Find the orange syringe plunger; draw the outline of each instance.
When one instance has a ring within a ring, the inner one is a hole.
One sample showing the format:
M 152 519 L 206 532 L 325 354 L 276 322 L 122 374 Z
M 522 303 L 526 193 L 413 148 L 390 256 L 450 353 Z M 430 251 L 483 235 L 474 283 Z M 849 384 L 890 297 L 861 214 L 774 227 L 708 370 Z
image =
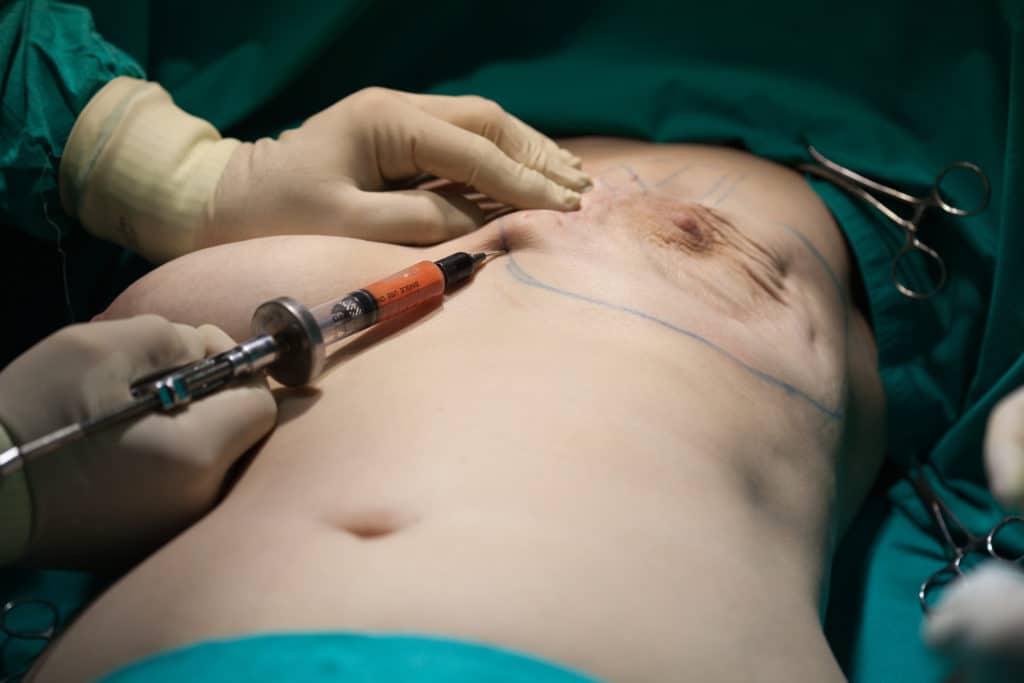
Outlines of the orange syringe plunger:
M 453 287 L 469 278 L 475 270 L 491 253 L 473 253 L 458 252 L 435 262 L 423 261 L 363 288 L 349 293 L 336 300 L 330 301 L 310 309 L 320 328 L 324 344 L 328 345 L 372 325 L 395 317 L 415 307 L 438 300 Z

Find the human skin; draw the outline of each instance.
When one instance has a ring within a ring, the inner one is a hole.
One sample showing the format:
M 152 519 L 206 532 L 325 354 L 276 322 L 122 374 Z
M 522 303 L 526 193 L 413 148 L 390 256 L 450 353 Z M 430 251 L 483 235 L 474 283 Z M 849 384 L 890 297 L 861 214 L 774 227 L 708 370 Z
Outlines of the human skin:
M 464 250 L 509 248 L 439 306 L 343 341 L 315 389 L 279 392 L 280 423 L 223 501 L 211 513 L 136 567 L 94 603 L 49 652 L 35 673 L 38 681 L 90 678 L 147 655 L 200 640 L 264 632 L 320 630 L 419 633 L 466 639 L 521 650 L 605 679 L 632 681 L 697 680 L 842 681 L 818 621 L 822 586 L 835 542 L 867 491 L 881 461 L 883 398 L 870 328 L 851 301 L 851 262 L 842 235 L 825 206 L 797 173 L 733 149 L 594 139 L 565 141 L 597 181 L 578 212 L 525 211 L 507 215 L 462 238 L 424 250 L 320 236 L 272 238 L 208 249 L 172 262 L 133 285 L 107 312 L 109 318 L 150 311 L 187 323 L 215 322 L 237 339 L 248 337 L 248 316 L 260 302 L 284 294 L 315 305 L 421 260 Z

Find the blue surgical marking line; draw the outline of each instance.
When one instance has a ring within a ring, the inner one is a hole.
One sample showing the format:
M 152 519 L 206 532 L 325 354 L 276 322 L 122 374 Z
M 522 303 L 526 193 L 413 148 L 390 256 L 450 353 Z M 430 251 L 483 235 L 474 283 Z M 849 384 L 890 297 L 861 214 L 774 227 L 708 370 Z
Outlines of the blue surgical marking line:
M 800 241 L 804 246 L 819 262 L 832 282 L 837 292 L 842 311 L 843 325 L 842 337 L 843 341 L 843 358 L 847 365 L 846 369 L 848 370 L 849 350 L 849 302 L 847 296 L 831 266 L 811 241 L 801 232 L 794 227 L 786 223 L 772 221 L 774 224 L 782 226 Z M 842 388 L 842 393 L 845 397 L 848 390 L 849 382 L 848 373 L 844 373 Z
M 615 171 L 625 171 L 630 177 L 630 181 L 635 182 L 639 181 L 638 175 L 630 168 L 624 164 L 617 164 L 601 171 L 601 173 L 595 176 L 595 179 L 600 181 L 606 185 L 609 189 L 618 190 L 624 186 L 611 181 L 619 174 Z M 640 185 L 643 189 L 644 186 L 641 181 Z
M 684 164 L 668 175 L 655 183 L 653 187 L 660 187 L 666 183 L 674 179 L 686 171 L 690 169 L 690 164 Z
M 617 166 L 627 172 L 635 183 L 641 188 L 642 192 L 647 193 L 649 188 L 635 171 L 629 166 L 625 164 L 618 164 Z
M 748 173 L 740 173 L 732 182 L 714 202 L 713 206 L 716 207 L 720 206 L 747 177 Z
M 695 197 L 694 201 L 698 202 L 702 202 L 707 198 L 711 196 L 717 192 L 723 183 L 731 174 L 728 171 L 719 177 L 709 190 L 699 197 Z
M 772 221 L 777 225 L 783 227 L 799 240 L 811 253 L 818 261 L 822 266 L 832 282 L 845 309 L 847 302 L 846 295 L 838 279 L 830 265 L 824 257 L 809 239 L 798 230 L 789 224 Z
M 848 337 L 848 317 L 845 313 L 849 307 L 849 302 L 848 298 L 831 266 L 824 257 L 809 239 L 798 230 L 786 223 L 776 222 L 772 222 L 784 228 L 799 240 L 800 240 L 805 247 L 819 262 L 829 277 L 836 290 L 841 305 L 844 312 L 844 355 Z
M 647 320 L 675 332 L 691 338 L 719 353 L 760 379 L 804 400 L 816 409 L 831 419 L 841 419 L 846 411 L 830 409 L 800 389 L 761 370 L 750 365 L 738 357 L 713 343 L 705 337 L 637 309 L 605 301 L 553 286 L 538 280 L 524 270 L 509 251 L 508 255 L 507 270 L 514 278 L 527 285 L 585 302 L 615 310 Z M 507 244 L 505 240 L 504 224 L 499 224 L 503 248 L 507 250 Z

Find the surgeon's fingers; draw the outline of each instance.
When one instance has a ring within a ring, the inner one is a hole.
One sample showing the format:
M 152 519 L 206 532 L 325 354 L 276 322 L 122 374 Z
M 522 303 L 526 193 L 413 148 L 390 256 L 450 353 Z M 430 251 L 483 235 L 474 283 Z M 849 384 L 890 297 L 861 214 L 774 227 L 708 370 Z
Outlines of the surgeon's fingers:
M 350 221 L 345 236 L 376 241 L 414 245 L 425 245 L 434 244 L 470 232 L 483 223 L 483 212 L 472 202 L 456 194 L 450 195 L 428 190 L 408 190 L 385 192 L 363 192 L 354 189 L 346 194 L 345 209 L 361 217 L 359 221 Z
M 1020 509 L 1024 509 L 1024 387 L 998 402 L 989 419 L 985 439 L 985 462 L 991 490 L 998 500 L 1006 507 Z
M 212 466 L 214 473 L 219 473 L 272 429 L 276 421 L 277 407 L 263 375 L 257 374 L 243 381 L 235 383 L 195 402 L 175 416 L 173 428 L 177 433 L 177 440 L 187 439 L 189 456 L 199 466 L 206 469 Z M 235 346 L 235 341 L 220 328 L 208 324 L 193 329 L 204 346 L 205 356 L 219 353 Z
M 958 655 L 975 664 L 989 663 L 994 664 L 1007 656 L 1016 661 L 1015 673 L 1020 674 L 1024 659 L 1024 572 L 1012 564 L 992 561 L 984 564 L 955 582 L 947 589 L 943 598 L 922 624 L 922 635 L 927 645 L 949 654 Z M 994 680 L 1021 680 L 1014 677 Z
M 421 112 L 416 121 L 409 121 L 408 151 L 413 155 L 411 161 L 418 171 L 426 172 L 452 181 L 465 183 L 493 198 L 520 208 L 571 210 L 578 208 L 581 200 L 579 192 L 560 185 L 542 174 L 509 157 L 490 140 Z
M 277 405 L 262 376 L 254 376 L 244 382 L 238 383 L 198 401 L 185 412 L 180 428 L 188 431 L 196 437 L 196 453 L 205 463 L 218 462 L 230 464 L 272 429 L 276 421 Z
M 147 314 L 126 319 L 96 322 L 73 326 L 62 332 L 77 344 L 94 348 L 99 352 L 117 355 L 126 359 L 128 363 L 118 369 L 118 373 L 124 372 L 129 376 L 125 379 L 135 379 L 143 374 L 196 360 L 203 356 L 204 345 L 196 330 L 190 326 L 170 322 L 157 315 Z
M 92 358 L 81 381 L 88 389 L 90 414 L 97 414 L 120 406 L 132 399 L 130 388 L 132 383 L 159 372 L 199 360 L 204 356 L 204 343 L 194 327 L 170 322 L 158 315 L 148 314 L 126 319 L 96 322 L 73 326 L 64 331 L 71 343 L 83 348 L 92 348 Z
M 243 454 L 259 442 L 275 425 L 277 410 L 276 402 L 261 377 L 253 377 L 243 382 L 235 384 L 193 402 L 183 409 L 172 414 L 151 414 L 130 425 L 119 439 L 119 448 L 124 451 L 154 456 L 138 460 L 137 466 L 151 473 L 160 482 L 152 487 L 148 504 L 180 517 L 181 521 L 209 507 L 214 501 L 229 469 Z
M 507 112 L 494 101 L 474 95 L 456 97 L 406 93 L 408 100 L 427 112 L 462 128 L 476 133 L 492 141 L 510 157 L 566 185 L 574 179 L 580 179 L 585 183 L 589 178 L 579 170 L 582 164 L 581 160 L 569 151 L 558 146 L 554 141 Z M 567 182 L 558 179 L 563 177 Z
M 474 132 L 491 141 L 509 157 L 539 172 L 564 186 L 581 192 L 590 188 L 593 183 L 589 175 L 580 168 L 582 162 L 568 151 L 556 147 L 554 152 L 547 150 L 544 144 L 536 142 L 538 138 L 552 142 L 513 116 L 503 113 L 504 118 L 500 123 L 492 124 L 486 119 L 470 119 L 460 127 Z
M 195 329 L 204 346 L 206 356 L 223 352 L 237 345 L 237 342 L 230 337 L 227 333 L 220 328 L 212 324 L 204 324 Z

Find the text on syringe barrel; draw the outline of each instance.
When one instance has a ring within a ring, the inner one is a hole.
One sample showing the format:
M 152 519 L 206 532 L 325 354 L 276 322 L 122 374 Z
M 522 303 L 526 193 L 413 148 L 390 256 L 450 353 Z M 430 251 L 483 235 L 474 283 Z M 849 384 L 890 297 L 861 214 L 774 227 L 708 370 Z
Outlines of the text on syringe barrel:
M 328 345 L 372 325 L 392 318 L 412 308 L 443 296 L 445 288 L 445 278 L 441 269 L 432 261 L 423 261 L 359 290 L 350 293 L 339 299 L 316 306 L 310 310 L 320 327 L 324 340 L 324 344 Z

